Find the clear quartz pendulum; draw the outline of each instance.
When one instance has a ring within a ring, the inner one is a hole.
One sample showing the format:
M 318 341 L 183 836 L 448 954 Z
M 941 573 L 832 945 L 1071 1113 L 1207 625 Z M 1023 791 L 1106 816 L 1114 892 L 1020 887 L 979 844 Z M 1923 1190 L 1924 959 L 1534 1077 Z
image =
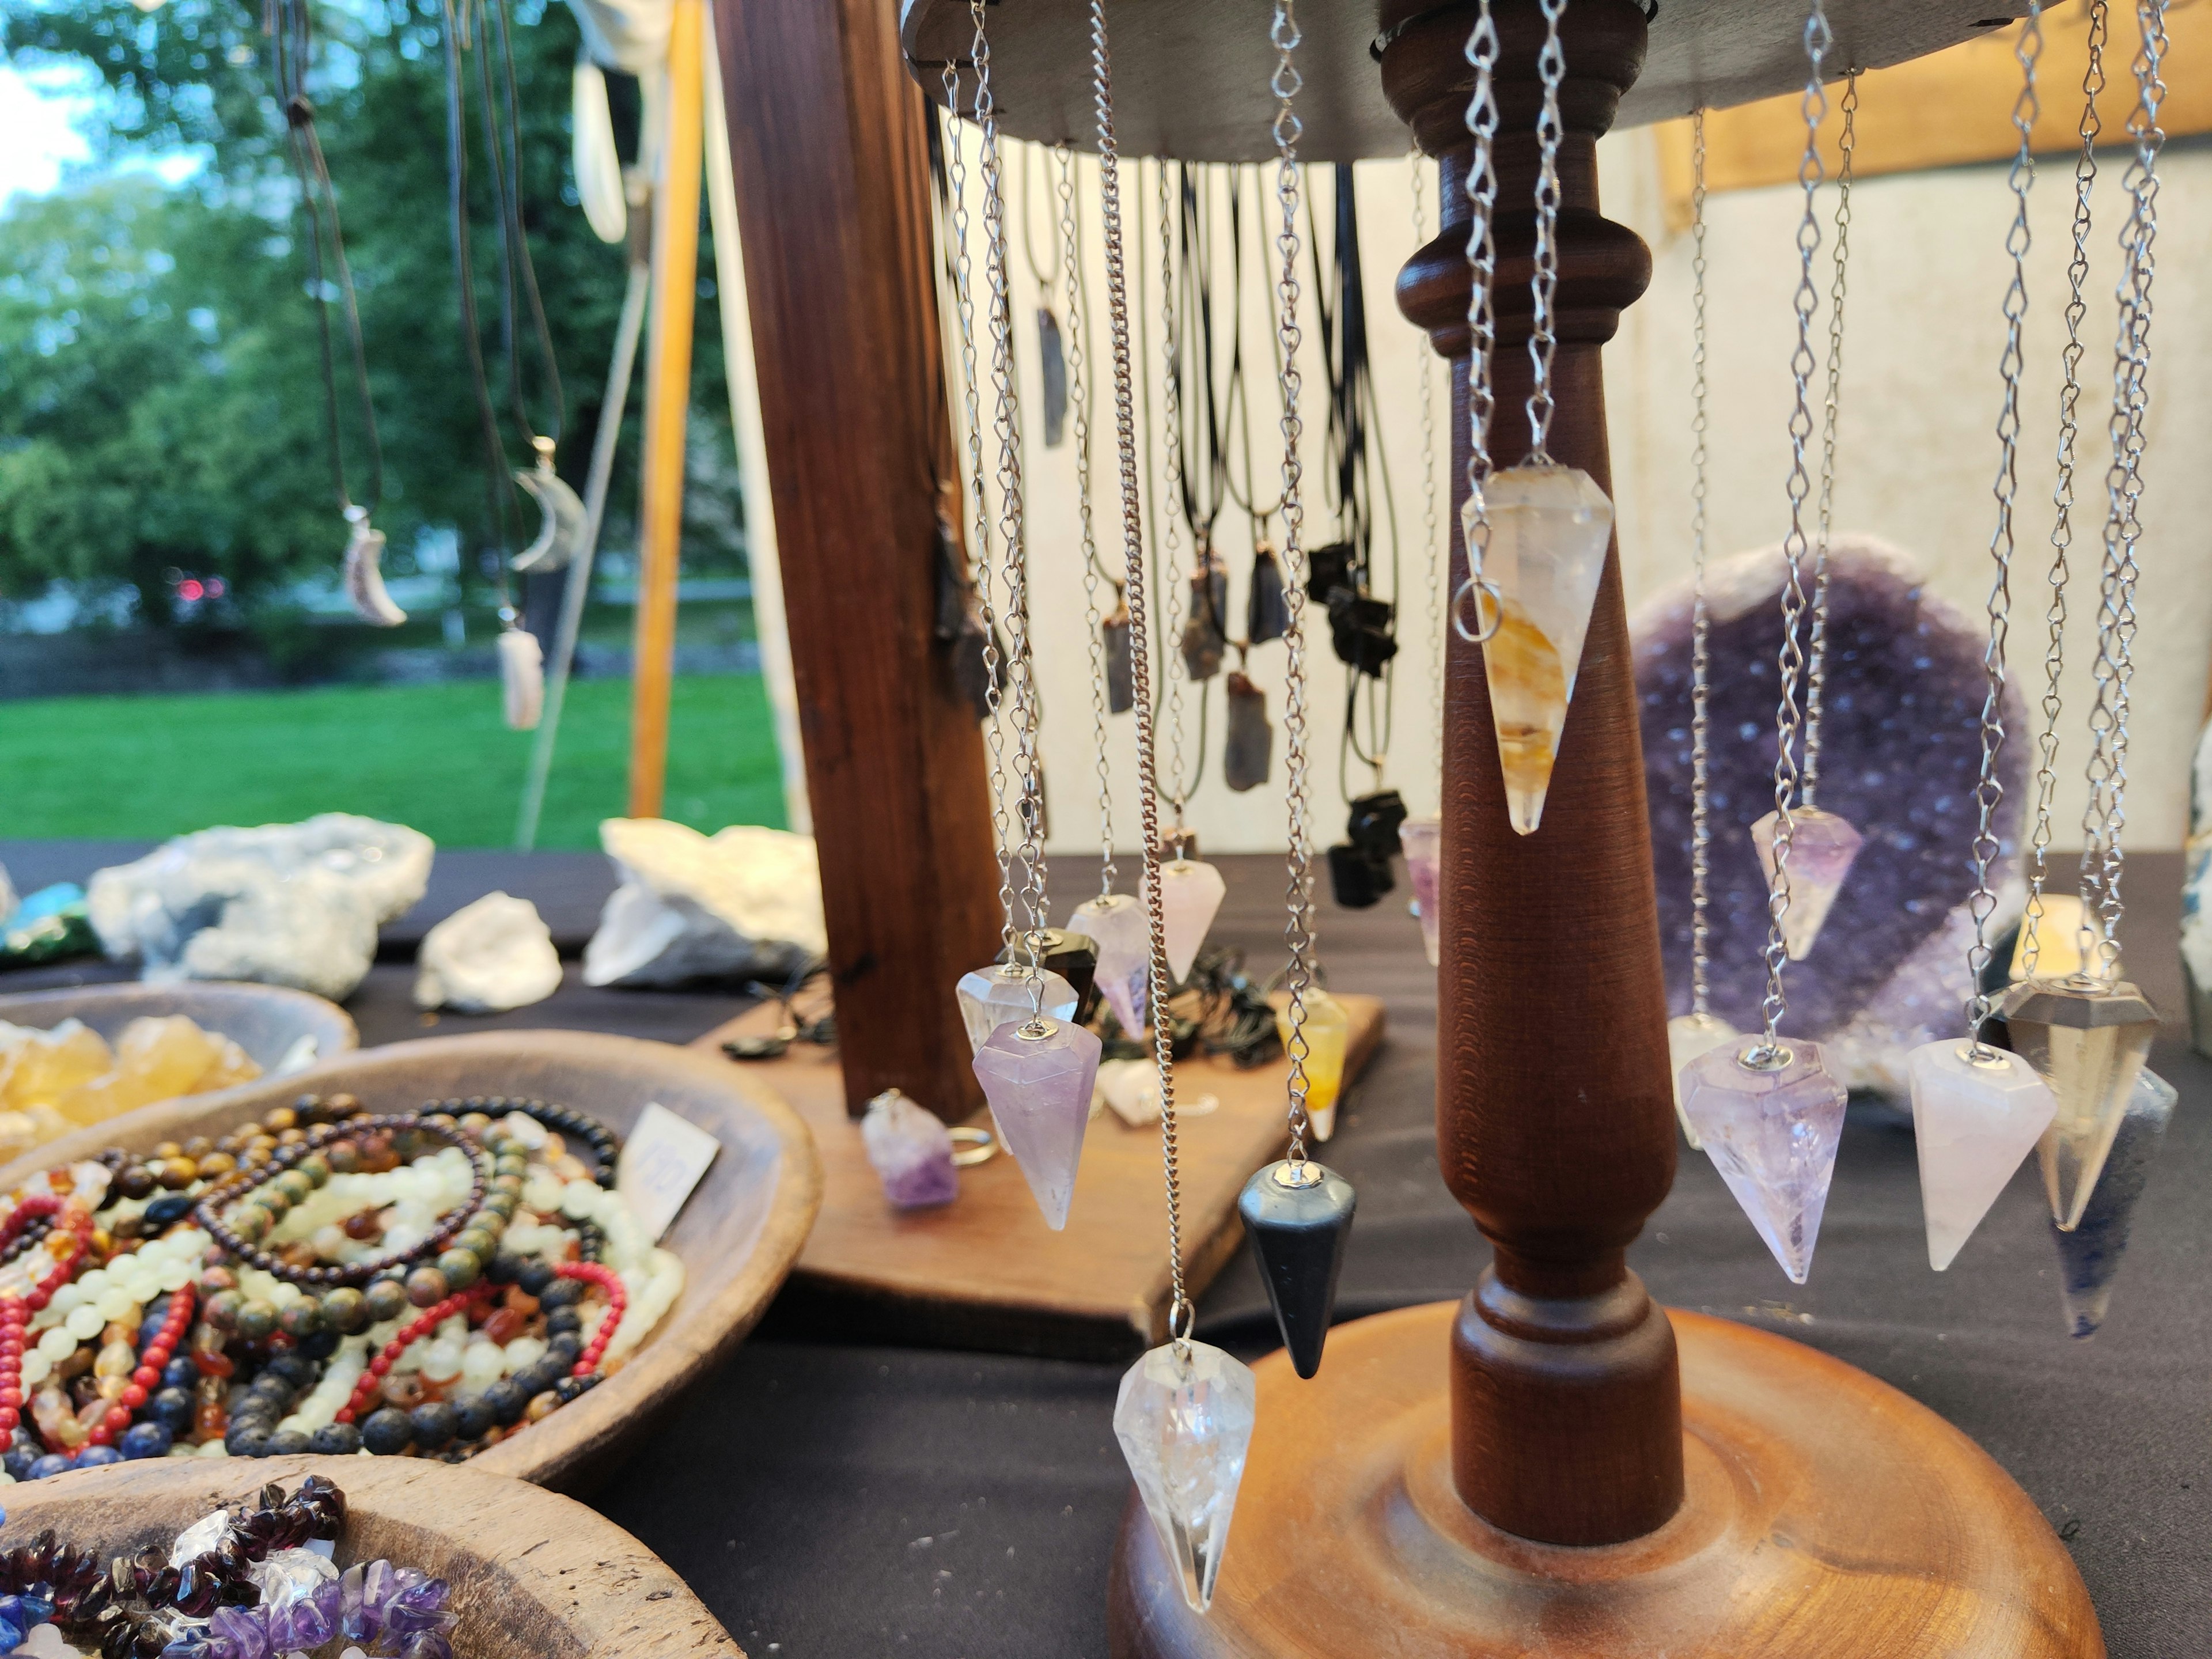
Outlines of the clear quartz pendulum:
M 994 1032 L 1009 1023 L 1027 1019 L 1034 1012 L 1062 1022 L 1073 1020 L 1079 996 L 1073 987 L 1062 975 L 1041 968 L 1037 971 L 1042 979 L 1041 998 L 1025 961 L 1018 959 L 989 965 L 964 975 L 956 986 L 956 996 L 972 1051 L 979 1053 Z
M 1704 110 L 1692 112 L 1693 379 L 1692 527 L 1694 580 L 1692 623 L 1692 1011 L 1670 1019 L 1668 1029 L 1671 1077 L 1678 1119 L 1692 1149 L 1703 1150 L 1703 1142 L 1683 1108 L 1682 1073 L 1692 1061 L 1741 1036 L 1734 1027 L 1711 1012 L 1708 954 L 1710 896 L 1709 726 L 1710 614 L 1705 587 L 1707 514 L 1706 437 L 1705 138 Z
M 1170 1032 L 1164 1019 L 1152 1026 L 1167 1209 L 1170 1283 L 1166 1342 L 1146 1353 L 1124 1376 L 1117 1396 L 1114 1428 L 1142 1502 L 1192 1607 L 1203 1613 L 1214 1594 L 1255 1420 L 1256 1382 L 1249 1370 L 1231 1355 L 1191 1337 L 1195 1313 L 1186 1291 L 1180 1228 L 1173 1066 Z M 1128 301 L 1121 245 L 1119 174 L 1103 0 L 1091 0 L 1090 13 L 1121 487 L 1133 682 L 1144 851 L 1147 1001 L 1157 1007 L 1170 984 L 1167 915 L 1171 890 L 1190 891 L 1181 877 L 1172 888 L 1162 865 L 1153 738 L 1146 559 L 1141 527 Z M 1286 0 L 1276 0 L 1278 35 L 1295 39 Z M 975 0 L 978 65 L 988 61 L 981 43 L 985 7 Z M 1209 872 L 1218 887 L 1202 921 L 1208 924 L 1219 901 L 1218 872 Z M 1201 924 L 1184 960 L 1185 973 L 1205 930 Z
M 1815 210 L 1821 167 L 1816 140 L 1826 105 L 1821 68 L 1832 36 L 1817 0 L 1804 33 L 1809 75 L 1802 100 L 1808 140 L 1801 173 L 1805 205 L 1799 235 L 1801 275 L 1795 303 L 1798 339 L 1792 363 L 1796 402 L 1791 422 L 1790 528 L 1782 544 L 1785 563 L 1774 788 L 1778 830 L 1769 887 L 1763 1035 L 1714 1048 L 1686 1066 L 1680 1079 L 1682 1113 L 1735 1198 L 1794 1284 L 1806 1282 L 1830 1186 L 1848 1097 L 1845 1087 L 1827 1071 L 1818 1044 L 1778 1035 L 1784 1012 L 1785 921 L 1792 902 L 1792 798 L 1799 780 L 1796 752 L 1800 721 L 1796 690 L 1804 663 L 1797 629 L 1807 603 L 1802 576 L 1808 544 L 1802 510 L 1811 488 L 1805 443 L 1813 428 L 1806 381 L 1811 362 L 1810 322 L 1816 302 L 1810 259 L 1820 240 Z

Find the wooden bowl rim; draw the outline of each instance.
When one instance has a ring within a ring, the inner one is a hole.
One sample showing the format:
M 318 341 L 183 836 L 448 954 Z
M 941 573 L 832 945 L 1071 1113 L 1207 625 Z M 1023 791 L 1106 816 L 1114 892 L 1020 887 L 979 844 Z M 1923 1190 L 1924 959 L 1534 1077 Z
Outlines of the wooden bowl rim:
M 556 1030 L 507 1030 L 413 1040 L 360 1050 L 287 1076 L 142 1109 L 54 1140 L 0 1169 L 0 1193 L 11 1189 L 40 1170 L 94 1156 L 110 1145 L 149 1146 L 164 1139 L 183 1139 L 207 1115 L 246 1107 L 261 1097 L 342 1088 L 362 1075 L 431 1056 L 501 1058 L 526 1048 L 534 1057 L 592 1059 L 608 1069 L 645 1074 L 690 1073 L 698 1082 L 739 1098 L 773 1133 L 779 1162 L 774 1192 L 746 1261 L 731 1280 L 678 1323 L 672 1316 L 607 1382 L 522 1432 L 470 1460 L 471 1467 L 543 1485 L 564 1484 L 598 1447 L 641 1418 L 651 1402 L 673 1397 L 727 1355 L 748 1333 L 795 1263 L 821 1205 L 823 1174 L 811 1134 L 793 1108 L 726 1060 L 674 1045 L 634 1037 Z M 707 1199 L 714 1177 L 711 1169 L 691 1200 Z M 686 1261 L 687 1274 L 696 1278 L 702 1264 Z
M 264 1482 L 276 1481 L 289 1493 L 307 1474 L 320 1474 L 340 1487 L 348 1502 L 347 1539 L 359 1539 L 365 1521 L 376 1540 L 368 1549 L 453 1580 L 464 1621 L 493 1620 L 516 1634 L 509 1651 L 532 1651 L 550 1659 L 639 1659 L 675 1654 L 744 1659 L 737 1644 L 672 1569 L 629 1534 L 572 1498 L 468 1465 L 451 1466 L 421 1458 L 292 1456 L 261 1460 L 164 1458 L 77 1471 L 7 1488 L 5 1544 L 20 1544 L 42 1527 L 105 1555 L 170 1537 L 221 1504 L 252 1501 Z M 417 1537 L 450 1543 L 453 1553 L 441 1559 L 421 1549 Z M 84 1511 L 103 1518 L 88 1537 Z

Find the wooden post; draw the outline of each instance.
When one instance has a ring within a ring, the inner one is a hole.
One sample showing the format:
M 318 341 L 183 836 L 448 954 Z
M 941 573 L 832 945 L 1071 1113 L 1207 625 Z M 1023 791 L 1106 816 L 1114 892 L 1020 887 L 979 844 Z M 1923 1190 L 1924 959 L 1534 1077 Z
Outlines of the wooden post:
M 661 173 L 653 198 L 654 248 L 633 658 L 632 730 L 628 811 L 634 817 L 659 817 L 663 806 L 681 544 L 686 439 L 697 281 L 698 226 L 702 156 L 702 0 L 675 0 L 667 63 L 669 108 Z
M 1507 1533 L 1555 1544 L 1605 1545 L 1647 1533 L 1673 1516 L 1683 1496 L 1683 1454 L 1675 1344 L 1666 1317 L 1626 1267 L 1625 1250 L 1671 1186 L 1675 1149 L 1656 915 L 1631 654 L 1616 553 L 1607 560 L 1540 829 L 1523 837 L 1510 827 L 1480 651 L 1455 647 L 1449 661 L 1444 744 L 1443 878 L 1449 885 L 1439 1005 L 1438 1137 L 1444 1180 L 1494 1246 L 1494 1262 L 1464 1304 L 1453 1336 L 1454 1482 L 1470 1509 Z M 1600 349 L 1650 279 L 1650 257 L 1635 234 L 1598 216 L 1595 145 L 1642 62 L 1646 24 L 1634 0 L 1577 0 L 1565 18 L 1558 337 L 1550 453 L 1610 488 Z M 1389 0 L 1382 24 L 1424 12 L 1383 54 L 1384 88 L 1425 149 L 1442 157 L 1443 232 L 1401 279 L 1401 307 L 1455 363 L 1455 501 L 1464 498 L 1468 432 L 1466 44 L 1474 8 Z M 1490 445 L 1501 467 L 1527 453 L 1534 210 L 1541 18 L 1534 4 L 1500 6 L 1497 410 Z M 1465 549 L 1455 541 L 1453 582 L 1465 574 Z
M 959 975 L 994 958 L 1000 933 L 981 729 L 935 637 L 938 481 L 956 476 L 940 374 L 926 155 L 927 107 L 899 56 L 893 8 L 881 0 L 717 0 L 716 21 L 788 629 L 823 880 L 847 1104 L 856 1114 L 872 1094 L 895 1085 L 955 1121 L 981 1103 L 952 992 Z

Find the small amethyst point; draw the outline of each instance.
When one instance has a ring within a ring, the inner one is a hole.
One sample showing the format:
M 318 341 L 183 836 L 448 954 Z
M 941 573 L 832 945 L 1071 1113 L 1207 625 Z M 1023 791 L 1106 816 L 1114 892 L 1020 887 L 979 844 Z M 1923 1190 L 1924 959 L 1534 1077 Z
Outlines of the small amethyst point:
M 902 1209 L 940 1206 L 953 1201 L 958 1194 L 951 1140 L 944 1123 L 896 1088 L 872 1097 L 860 1127 L 867 1157 L 878 1174 L 888 1201 Z

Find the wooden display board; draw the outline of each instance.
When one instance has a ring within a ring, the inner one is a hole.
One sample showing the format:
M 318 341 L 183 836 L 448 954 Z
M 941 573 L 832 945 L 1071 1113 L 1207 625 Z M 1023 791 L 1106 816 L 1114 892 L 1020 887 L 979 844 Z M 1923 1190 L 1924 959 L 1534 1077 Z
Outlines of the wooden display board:
M 1015 1161 L 1003 1155 L 960 1171 L 961 1197 L 944 1208 L 902 1212 L 890 1206 L 865 1155 L 860 1126 L 847 1116 L 840 1064 L 834 1048 L 797 1043 L 776 1060 L 730 1062 L 745 1079 L 781 1096 L 812 1129 L 823 1170 L 823 1200 L 815 1225 L 771 1322 L 781 1332 L 1096 1359 L 1126 1359 L 1165 1338 L 1169 1286 L 1161 1152 L 1158 1126 L 1129 1127 L 1109 1111 L 1092 1116 L 1066 1230 L 1048 1230 Z M 1176 1066 L 1187 1281 L 1194 1297 L 1231 1257 L 1243 1236 L 1235 1202 L 1248 1176 L 1284 1148 L 1286 1061 L 1241 1071 L 1224 1060 L 1198 1058 Z M 1351 1018 L 1346 1087 L 1374 1053 L 1383 1030 L 1382 1005 L 1375 998 L 1338 993 Z M 773 1032 L 780 1011 L 766 1004 L 697 1040 L 695 1047 L 716 1052 L 726 1040 Z M 1208 1094 L 1219 1104 L 1199 1115 L 1190 1107 Z

